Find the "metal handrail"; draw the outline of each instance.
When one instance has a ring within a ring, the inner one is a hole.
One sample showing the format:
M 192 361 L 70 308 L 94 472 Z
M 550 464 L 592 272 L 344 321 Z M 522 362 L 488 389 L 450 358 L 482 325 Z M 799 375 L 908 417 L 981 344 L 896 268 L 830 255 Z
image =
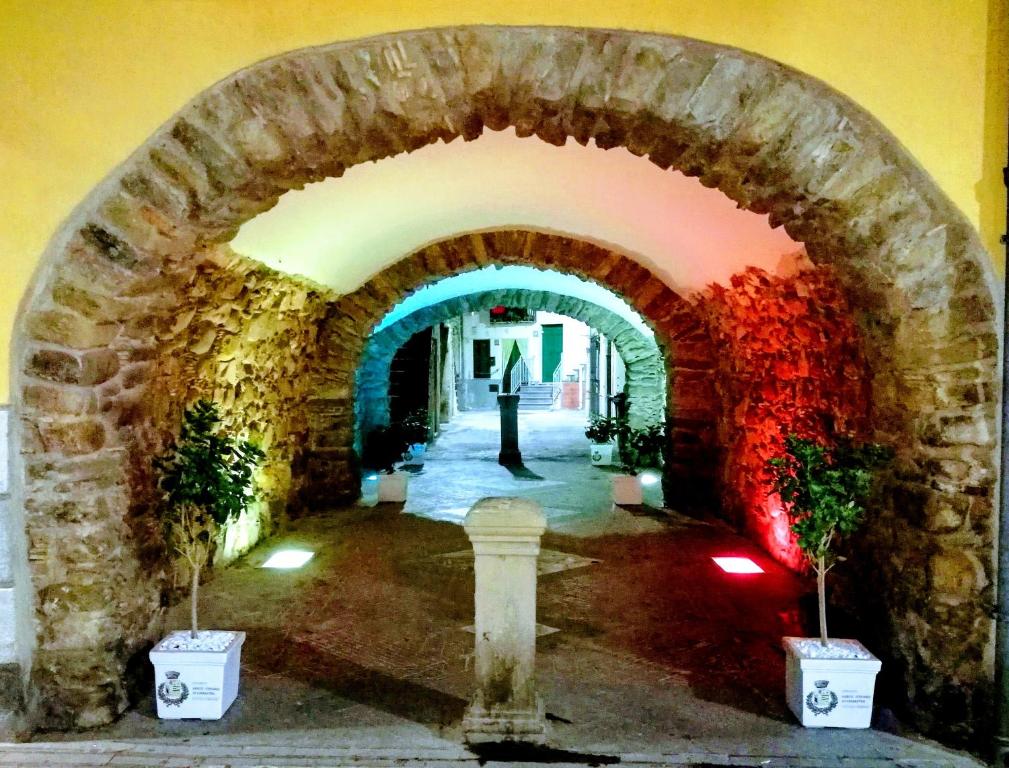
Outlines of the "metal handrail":
M 529 370 L 523 358 L 519 358 L 516 364 L 509 373 L 510 379 L 508 385 L 508 390 L 509 394 L 516 394 L 522 386 L 528 384 L 530 380 L 529 375 Z
M 560 396 L 562 390 L 561 381 L 561 375 L 563 360 L 558 362 L 551 376 L 552 390 L 552 403 L 556 403 Z

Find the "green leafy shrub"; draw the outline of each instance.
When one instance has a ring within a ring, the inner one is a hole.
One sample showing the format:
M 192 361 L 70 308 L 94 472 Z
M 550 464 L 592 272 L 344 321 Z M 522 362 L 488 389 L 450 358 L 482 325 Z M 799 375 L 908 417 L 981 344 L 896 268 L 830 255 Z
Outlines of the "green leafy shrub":
M 619 430 L 620 456 L 624 471 L 634 476 L 640 470 L 661 465 L 662 452 L 665 441 L 665 430 L 661 423 L 651 425 L 637 429 L 630 428 L 624 421 Z
M 589 425 L 585 428 L 585 435 L 592 443 L 599 444 L 605 444 L 611 442 L 618 434 L 620 427 L 620 422 L 615 418 L 599 416 L 595 416 L 590 419 Z
M 153 464 L 159 476 L 158 485 L 163 497 L 162 517 L 168 541 L 191 567 L 191 635 L 197 636 L 197 608 L 200 571 L 209 560 L 217 532 L 240 515 L 254 498 L 254 471 L 265 455 L 256 445 L 228 434 L 223 427 L 217 405 L 207 400 L 199 400 L 184 412 L 180 435 Z
M 399 422 L 398 426 L 402 437 L 408 445 L 427 442 L 429 438 L 429 418 L 427 409 L 418 409 L 409 414 Z
M 651 425 L 638 429 L 631 428 L 626 417 L 607 417 L 597 416 L 592 418 L 585 430 L 586 437 L 593 443 L 604 444 L 617 438 L 620 458 L 624 471 L 633 475 L 640 469 L 661 465 L 662 450 L 665 440 L 665 430 L 661 423 Z
M 866 512 L 864 504 L 871 488 L 875 470 L 888 462 L 892 456 L 892 450 L 877 444 L 856 445 L 848 439 L 840 439 L 833 445 L 827 445 L 816 440 L 790 435 L 785 439 L 785 452 L 768 462 L 773 488 L 786 506 L 792 532 L 796 535 L 798 545 L 807 558 L 817 577 L 821 642 L 827 646 L 828 640 L 826 621 L 825 576 L 840 559 L 833 550 L 841 538 L 854 532 L 863 521 Z

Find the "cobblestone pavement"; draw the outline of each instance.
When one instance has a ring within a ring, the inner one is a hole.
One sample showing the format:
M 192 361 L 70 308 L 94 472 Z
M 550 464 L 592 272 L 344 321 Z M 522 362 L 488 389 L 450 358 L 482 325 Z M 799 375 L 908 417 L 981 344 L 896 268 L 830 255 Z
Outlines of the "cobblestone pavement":
M 0 766 L 334 766 L 564 764 L 804 766 L 821 768 L 979 766 L 970 758 L 902 733 L 878 694 L 885 729 L 854 731 L 800 728 L 784 705 L 781 635 L 801 632 L 807 619 L 797 605 L 807 586 L 739 536 L 669 511 L 642 509 L 614 513 L 588 503 L 563 526 L 546 533 L 538 594 L 538 621 L 559 631 L 539 638 L 537 677 L 551 722 L 550 752 L 524 755 L 474 754 L 464 749 L 459 725 L 472 681 L 472 567 L 462 526 L 427 514 L 406 514 L 400 505 L 360 506 L 299 520 L 201 589 L 203 626 L 246 630 L 240 697 L 221 721 L 163 721 L 156 718 L 149 686 L 118 724 L 83 734 L 42 734 L 34 744 L 0 745 Z M 307 547 L 317 554 L 303 569 L 283 573 L 258 567 L 274 550 L 289 546 Z M 716 554 L 749 555 L 766 570 L 762 575 L 730 576 L 715 568 L 709 557 Z M 576 487 L 553 492 L 552 503 L 577 512 L 579 488 L 590 496 L 599 490 L 579 482 L 587 463 L 582 456 L 566 473 Z M 445 450 L 439 478 L 480 476 L 484 465 Z M 169 615 L 169 626 L 184 626 L 187 606 L 179 605 Z

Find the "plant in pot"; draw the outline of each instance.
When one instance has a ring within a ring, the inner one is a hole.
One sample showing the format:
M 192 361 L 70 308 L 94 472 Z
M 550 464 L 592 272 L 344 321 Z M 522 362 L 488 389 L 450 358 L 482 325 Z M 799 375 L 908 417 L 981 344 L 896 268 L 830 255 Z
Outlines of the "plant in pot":
M 406 501 L 408 474 L 394 471 L 396 463 L 401 461 L 408 444 L 398 424 L 378 426 L 370 431 L 365 441 L 363 458 L 365 466 L 375 470 L 378 474 L 378 501 L 400 503 Z
M 418 409 L 410 413 L 399 422 L 400 433 L 407 445 L 407 449 L 410 454 L 410 458 L 415 459 L 422 457 L 426 451 L 426 447 L 429 437 L 429 418 L 427 409 Z
M 820 638 L 783 638 L 786 654 L 786 692 L 789 706 L 804 726 L 867 728 L 870 722 L 875 678 L 882 664 L 857 640 L 828 638 L 826 618 L 826 575 L 842 558 L 835 553 L 839 540 L 855 531 L 864 519 L 866 499 L 871 489 L 875 470 L 884 465 L 892 455 L 890 449 L 871 443 L 856 446 L 850 439 L 840 439 L 829 445 L 814 439 L 790 435 L 785 438 L 783 453 L 769 461 L 772 487 L 784 503 L 796 541 L 817 577 Z
M 618 432 L 618 422 L 614 418 L 599 416 L 593 416 L 585 429 L 585 436 L 590 442 L 590 458 L 592 465 L 601 466 L 610 466 L 613 462 L 614 441 Z
M 618 432 L 622 473 L 613 477 L 613 502 L 618 505 L 639 505 L 643 503 L 643 493 L 640 478 L 638 474 L 640 470 L 659 466 L 665 437 L 665 432 L 662 424 L 654 424 L 638 429 L 630 428 L 626 421 L 621 420 L 618 425 Z
M 189 565 L 191 629 L 171 632 L 152 649 L 150 657 L 155 667 L 158 717 L 219 719 L 237 696 L 241 647 L 245 637 L 245 632 L 198 630 L 198 593 L 201 572 L 210 561 L 219 531 L 242 514 L 254 498 L 254 473 L 264 454 L 255 444 L 227 433 L 217 407 L 212 401 L 199 400 L 185 411 L 180 435 L 154 463 L 163 500 L 161 511 L 167 542 Z

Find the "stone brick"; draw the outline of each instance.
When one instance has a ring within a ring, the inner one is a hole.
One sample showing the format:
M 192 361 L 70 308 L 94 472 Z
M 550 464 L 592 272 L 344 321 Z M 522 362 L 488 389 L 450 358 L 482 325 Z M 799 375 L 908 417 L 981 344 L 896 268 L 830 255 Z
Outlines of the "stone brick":
M 983 569 L 975 556 L 966 551 L 945 549 L 933 555 L 929 562 L 930 582 L 933 590 L 940 595 L 963 599 L 969 598 L 982 589 L 986 582 Z
M 48 310 L 31 313 L 28 317 L 27 322 L 28 333 L 35 339 L 54 343 L 73 349 L 83 350 L 107 346 L 118 334 L 118 326 L 111 323 L 96 323 L 82 316 L 59 310 Z
M 63 496 L 56 498 L 31 498 L 26 501 L 26 511 L 28 516 L 41 520 L 75 524 L 97 519 L 122 518 L 125 514 L 129 499 L 125 487 L 120 488 L 118 493 L 108 493 L 113 484 L 109 484 L 106 489 L 100 489 L 97 493 L 89 492 L 87 488 L 82 489 L 79 484 L 75 487 L 79 491 L 70 498 Z
M 97 398 L 93 389 L 65 385 L 61 386 L 52 384 L 30 384 L 22 387 L 22 402 L 26 408 L 49 414 L 89 414 L 97 411 Z
M 123 482 L 123 461 L 126 455 L 125 449 L 115 448 L 101 451 L 85 457 L 70 458 L 64 457 L 31 458 L 25 461 L 25 471 L 27 479 L 43 483 L 48 487 L 58 491 L 57 484 L 64 481 L 76 482 L 91 481 L 102 478 L 110 478 L 115 482 Z
M 92 223 L 82 228 L 80 232 L 84 240 L 110 261 L 114 264 L 126 267 L 136 266 L 140 261 L 140 257 L 132 246 L 114 233 L 99 225 Z
M 927 530 L 936 533 L 949 533 L 960 529 L 964 524 L 969 506 L 969 499 L 962 495 L 945 496 L 936 494 L 925 508 L 925 516 L 924 525 Z
M 102 448 L 106 442 L 106 434 L 104 425 L 100 422 L 92 420 L 80 421 L 43 423 L 39 424 L 39 430 L 45 450 L 49 453 L 59 453 L 66 456 L 74 456 L 92 453 Z
M 109 349 L 99 349 L 77 352 L 53 349 L 36 349 L 30 353 L 25 371 L 30 375 L 56 382 L 86 386 L 91 386 L 106 381 L 116 374 L 119 368 L 119 360 L 117 354 Z
M 55 303 L 79 313 L 84 316 L 99 321 L 113 321 L 128 317 L 135 308 L 129 302 L 102 295 L 86 288 L 75 285 L 65 280 L 58 279 L 53 287 L 52 298 Z
M 37 698 L 34 724 L 38 727 L 65 730 L 91 727 L 114 720 L 129 705 L 122 677 L 126 659 L 114 652 L 92 649 L 36 650 L 33 661 L 32 678 Z
M 22 670 L 18 662 L 0 663 L 0 739 L 11 742 L 24 738 L 25 728 L 23 722 L 24 699 Z

